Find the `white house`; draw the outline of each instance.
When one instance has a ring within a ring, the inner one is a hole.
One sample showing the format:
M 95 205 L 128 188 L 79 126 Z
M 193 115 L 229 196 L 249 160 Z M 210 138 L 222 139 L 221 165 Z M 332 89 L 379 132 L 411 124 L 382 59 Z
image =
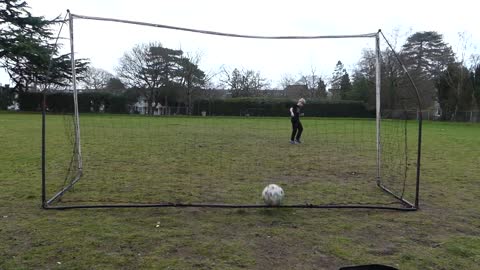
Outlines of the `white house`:
M 131 107 L 130 112 L 132 113 L 147 114 L 148 112 L 148 103 L 145 97 L 139 97 L 136 103 Z M 153 113 L 153 115 L 164 115 L 166 107 L 159 103 L 156 106 L 152 107 Z

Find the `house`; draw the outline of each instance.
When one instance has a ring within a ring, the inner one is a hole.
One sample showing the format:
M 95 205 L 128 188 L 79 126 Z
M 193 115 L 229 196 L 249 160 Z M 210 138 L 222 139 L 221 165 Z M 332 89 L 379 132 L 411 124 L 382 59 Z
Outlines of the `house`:
M 139 97 L 137 101 L 137 102 L 130 106 L 130 113 L 147 114 L 148 114 L 148 103 L 145 97 Z M 152 106 L 153 114 L 154 115 L 164 115 L 168 113 L 167 108 L 169 108 L 161 105 L 163 104 L 157 103 L 157 105 L 153 107 Z

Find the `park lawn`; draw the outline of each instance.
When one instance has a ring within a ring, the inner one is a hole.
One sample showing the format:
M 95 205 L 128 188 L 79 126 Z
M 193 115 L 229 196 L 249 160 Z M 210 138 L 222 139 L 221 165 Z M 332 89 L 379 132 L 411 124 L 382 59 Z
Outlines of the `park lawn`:
M 480 124 L 424 122 L 424 140 L 422 158 L 421 211 L 411 212 L 359 210 L 283 209 L 171 209 L 82 209 L 62 211 L 47 211 L 40 208 L 40 178 L 41 115 L 37 114 L 11 113 L 0 113 L 0 269 L 243 269 L 336 269 L 347 264 L 380 263 L 395 266 L 401 269 L 476 269 L 480 263 L 480 207 L 477 202 L 480 195 Z
M 60 205 L 68 206 L 77 205 L 145 203 L 261 204 L 260 192 L 267 184 L 274 183 L 281 185 L 289 194 L 283 203 L 288 205 L 365 204 L 402 207 L 399 202 L 380 190 L 376 184 L 376 166 L 375 121 L 371 119 L 333 118 L 307 118 L 303 120 L 306 130 L 306 143 L 297 147 L 288 143 L 290 131 L 288 119 L 277 117 L 150 117 L 130 115 L 81 114 L 81 146 L 83 175 L 75 187 L 76 191 L 62 197 Z M 71 165 L 73 134 L 72 118 L 50 115 L 47 119 L 47 158 L 46 174 L 48 194 L 54 194 L 76 176 L 75 166 Z M 382 164 L 390 166 L 382 169 L 385 186 L 399 194 L 403 190 L 404 164 L 402 129 L 404 122 L 387 120 L 382 123 L 383 147 Z M 413 202 L 415 193 L 415 170 L 412 165 L 406 183 L 405 198 Z M 416 144 L 415 123 L 411 122 L 408 129 L 411 133 L 410 146 Z M 409 147 L 408 162 L 415 164 L 416 147 Z

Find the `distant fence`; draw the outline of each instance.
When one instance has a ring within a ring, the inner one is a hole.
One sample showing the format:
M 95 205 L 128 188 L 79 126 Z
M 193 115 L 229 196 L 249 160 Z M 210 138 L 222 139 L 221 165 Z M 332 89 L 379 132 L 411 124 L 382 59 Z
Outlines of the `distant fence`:
M 421 114 L 423 120 L 432 121 L 442 121 L 465 122 L 480 123 L 480 111 L 462 111 L 454 113 L 450 113 L 450 115 L 444 117 L 435 110 L 423 110 Z M 382 110 L 381 117 L 384 119 L 405 119 L 412 120 L 419 119 L 420 115 L 417 110 Z
M 422 112 L 422 118 L 425 120 L 439 121 L 443 120 L 444 121 L 448 121 L 467 122 L 480 123 L 480 111 L 475 110 L 469 111 L 461 111 L 454 113 L 447 117 L 441 117 L 443 116 L 437 113 L 439 112 L 427 110 Z
M 480 123 L 480 111 L 461 111 L 451 114 L 447 116 L 443 116 L 436 111 L 432 110 L 422 110 L 422 119 L 430 121 L 444 121 L 465 122 Z M 419 117 L 417 111 L 407 111 L 408 119 L 414 119 Z M 398 115 L 390 118 L 404 118 Z

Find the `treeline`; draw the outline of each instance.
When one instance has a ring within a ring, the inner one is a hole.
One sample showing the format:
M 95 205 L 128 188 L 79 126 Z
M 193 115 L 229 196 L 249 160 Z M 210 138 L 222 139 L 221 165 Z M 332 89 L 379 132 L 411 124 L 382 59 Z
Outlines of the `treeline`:
M 194 114 L 194 105 L 200 100 L 218 99 L 217 92 L 206 90 L 214 88 L 227 89 L 229 98 L 255 97 L 264 96 L 273 88 L 260 71 L 238 68 L 229 69 L 223 68 L 215 75 L 209 75 L 200 68 L 200 56 L 164 47 L 159 41 L 136 45 L 124 54 L 115 68 L 115 75 L 91 66 L 88 59 L 77 59 L 75 65 L 79 87 L 90 92 L 107 92 L 110 101 L 101 106 L 119 107 L 109 104 L 130 103 L 133 99 L 146 101 L 148 114 L 153 114 L 157 106 L 173 106 L 169 100 L 178 100 L 176 105 L 186 107 L 185 114 Z M 399 46 L 396 53 L 384 45 L 381 53 L 381 105 L 383 110 L 397 110 L 438 109 L 443 120 L 455 120 L 460 111 L 477 111 L 480 103 L 480 57 L 477 53 L 465 58 L 463 53 L 456 55 L 449 44 L 444 41 L 442 35 L 432 30 L 411 34 L 403 45 Z M 6 27 L 0 28 L 0 67 L 7 70 L 14 85 L 9 91 L 3 91 L 0 110 L 13 104 L 20 95 L 34 91 L 52 91 L 69 89 L 72 76 L 70 60 L 71 54 L 60 54 L 52 29 L 54 25 L 63 22 L 58 18 L 51 20 L 32 16 L 25 0 L 3 0 L 1 4 L 0 20 Z M 366 49 L 356 65 L 348 72 L 339 59 L 330 77 L 319 76 L 313 67 L 311 73 L 297 76 L 285 75 L 280 82 L 283 90 L 292 85 L 300 85 L 304 87 L 291 95 L 284 95 L 294 99 L 301 96 L 310 100 L 362 102 L 369 111 L 376 107 L 376 52 L 371 49 Z M 416 90 L 410 82 L 411 78 L 415 84 Z M 323 66 L 330 63 L 316 63 Z M 94 108 L 97 101 L 92 100 Z

